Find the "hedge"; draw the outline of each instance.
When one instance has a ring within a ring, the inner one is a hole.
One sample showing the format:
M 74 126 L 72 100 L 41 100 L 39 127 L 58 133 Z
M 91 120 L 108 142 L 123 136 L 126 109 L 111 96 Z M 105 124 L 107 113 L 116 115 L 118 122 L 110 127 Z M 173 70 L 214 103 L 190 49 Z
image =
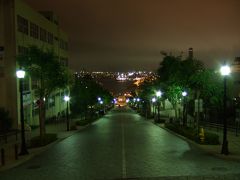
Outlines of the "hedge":
M 187 127 L 183 127 L 179 125 L 175 124 L 165 124 L 165 126 L 166 128 L 171 130 L 179 134 L 200 144 L 212 145 L 216 145 L 220 144 L 219 140 L 219 136 L 217 134 L 213 133 L 212 133 L 205 131 L 204 136 L 204 140 L 202 143 L 197 133 L 197 130 L 193 128 Z

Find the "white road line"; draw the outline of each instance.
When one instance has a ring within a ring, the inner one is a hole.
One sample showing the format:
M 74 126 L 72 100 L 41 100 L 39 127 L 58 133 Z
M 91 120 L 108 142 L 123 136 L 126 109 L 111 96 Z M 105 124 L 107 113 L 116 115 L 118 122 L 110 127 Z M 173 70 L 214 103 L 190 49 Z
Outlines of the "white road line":
M 125 135 L 123 121 L 122 124 L 122 178 L 126 178 L 126 160 L 125 145 Z

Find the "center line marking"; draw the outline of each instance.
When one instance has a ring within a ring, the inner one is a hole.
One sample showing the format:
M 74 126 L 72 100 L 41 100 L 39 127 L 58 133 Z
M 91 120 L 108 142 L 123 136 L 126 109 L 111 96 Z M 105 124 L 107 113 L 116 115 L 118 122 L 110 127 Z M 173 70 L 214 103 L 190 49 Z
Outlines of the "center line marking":
M 125 145 L 125 136 L 123 121 L 122 124 L 122 178 L 126 178 L 126 160 Z

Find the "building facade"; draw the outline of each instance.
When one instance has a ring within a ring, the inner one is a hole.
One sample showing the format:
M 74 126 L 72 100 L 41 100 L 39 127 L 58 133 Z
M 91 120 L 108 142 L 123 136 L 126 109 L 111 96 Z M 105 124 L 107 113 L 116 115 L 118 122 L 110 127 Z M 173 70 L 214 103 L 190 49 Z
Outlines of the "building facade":
M 61 63 L 68 66 L 68 37 L 60 28 L 57 17 L 51 11 L 37 12 L 34 10 L 21 0 L 0 0 L 0 107 L 3 107 L 10 112 L 10 115 L 13 120 L 13 128 L 17 128 L 20 121 L 20 114 L 19 110 L 20 106 L 19 99 L 19 83 L 16 77 L 16 71 L 18 67 L 16 60 L 18 54 L 26 52 L 29 46 L 34 45 L 44 50 L 53 50 L 55 54 Z M 37 100 L 34 95 L 35 83 L 28 75 L 24 80 L 24 94 L 23 98 L 25 122 L 30 125 L 38 125 L 38 109 Z M 46 114 L 47 118 L 58 116 L 66 111 L 66 104 L 63 99 L 64 95 L 68 93 L 66 90 L 56 92 L 51 95 L 46 106 L 47 109 Z

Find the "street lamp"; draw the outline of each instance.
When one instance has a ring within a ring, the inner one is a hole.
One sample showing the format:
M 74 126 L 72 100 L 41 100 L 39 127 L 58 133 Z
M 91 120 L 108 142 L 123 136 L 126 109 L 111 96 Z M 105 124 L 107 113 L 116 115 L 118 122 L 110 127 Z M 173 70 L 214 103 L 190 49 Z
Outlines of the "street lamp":
M 223 76 L 224 83 L 224 87 L 223 104 L 223 123 L 224 127 L 223 132 L 223 140 L 221 154 L 223 154 L 228 155 L 229 153 L 228 149 L 227 132 L 227 123 L 226 110 L 226 106 L 227 94 L 226 96 L 227 86 L 226 88 L 227 84 L 227 76 L 230 74 L 231 70 L 229 66 L 225 64 L 221 67 L 220 71 L 222 76 Z
M 65 95 L 64 98 L 64 100 L 67 104 L 67 111 L 66 109 L 67 113 L 66 111 L 67 121 L 67 131 L 69 131 L 70 130 L 69 125 L 70 124 L 69 121 L 69 103 L 70 97 L 67 95 Z
M 17 72 L 16 70 L 16 75 L 19 80 L 19 84 L 20 98 L 20 113 L 21 129 L 21 150 L 19 155 L 24 155 L 28 154 L 27 147 L 26 148 L 25 132 L 24 117 L 23 100 L 23 79 L 25 76 L 25 71 L 23 70 L 18 70 Z
M 152 101 L 153 107 L 153 116 L 155 116 L 155 106 L 154 105 L 156 101 L 156 98 L 154 96 L 151 101 Z
M 183 120 L 183 125 L 185 125 L 187 115 L 186 117 L 186 113 L 187 111 L 186 108 L 186 96 L 188 95 L 186 91 L 184 91 L 182 92 L 183 100 L 183 115 L 182 113 L 183 117 L 182 116 Z
M 157 105 L 158 111 L 157 118 L 157 122 L 161 121 L 160 120 L 160 99 L 162 95 L 162 92 L 160 90 L 156 92 L 157 100 Z

